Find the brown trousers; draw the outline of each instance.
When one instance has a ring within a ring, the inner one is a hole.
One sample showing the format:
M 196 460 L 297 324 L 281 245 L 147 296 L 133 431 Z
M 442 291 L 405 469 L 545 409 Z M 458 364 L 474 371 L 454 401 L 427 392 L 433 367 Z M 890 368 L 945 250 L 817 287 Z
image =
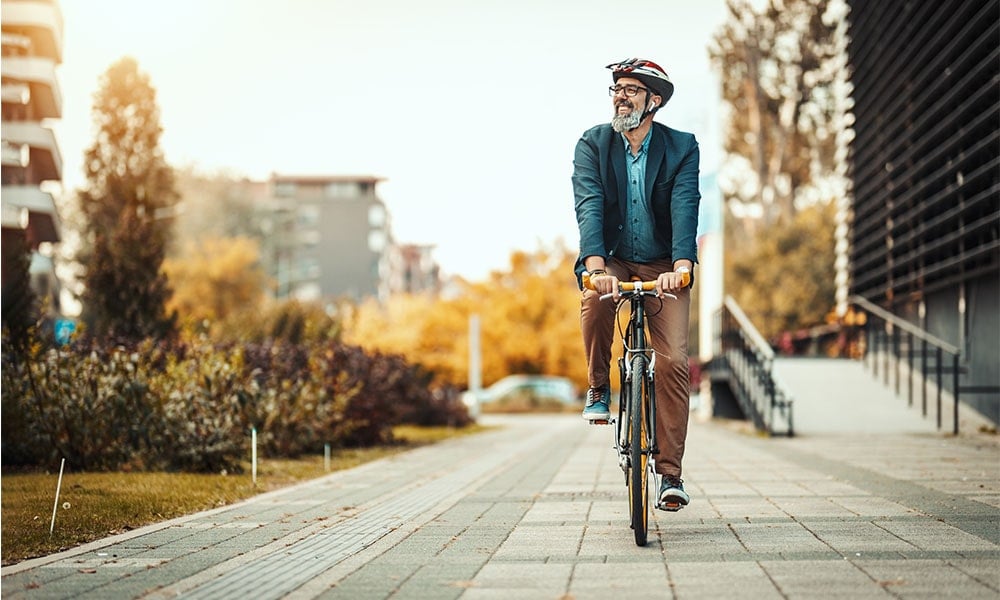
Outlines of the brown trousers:
M 662 475 L 681 476 L 689 413 L 688 329 L 689 325 L 690 287 L 674 293 L 678 299 L 664 298 L 661 309 L 659 300 L 651 297 L 646 298 L 646 318 L 649 335 L 649 340 L 656 354 L 654 379 L 656 399 L 656 439 L 659 452 L 654 458 L 656 471 Z M 612 383 L 609 372 L 614 339 L 617 329 L 615 318 L 615 302 L 610 299 L 600 301 L 597 292 L 584 289 L 581 302 L 581 326 L 588 363 L 589 385 L 595 387 Z M 633 275 L 645 281 L 657 280 L 659 273 L 672 271 L 672 262 L 666 259 L 643 264 L 611 258 L 605 266 L 608 273 L 628 282 Z M 628 306 L 623 306 L 620 318 L 623 328 L 628 318 Z

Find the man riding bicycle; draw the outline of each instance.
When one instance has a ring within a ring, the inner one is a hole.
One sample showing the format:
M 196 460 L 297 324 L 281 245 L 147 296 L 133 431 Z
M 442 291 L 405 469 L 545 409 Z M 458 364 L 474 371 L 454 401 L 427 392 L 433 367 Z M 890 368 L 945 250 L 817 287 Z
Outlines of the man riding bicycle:
M 658 452 L 654 457 L 656 472 L 663 477 L 659 493 L 660 505 L 680 508 L 690 502 L 681 478 L 689 411 L 688 339 L 690 288 L 682 284 L 682 273 L 692 271 L 697 258 L 699 147 L 693 134 L 675 130 L 653 121 L 654 114 L 670 99 L 674 88 L 663 68 L 648 60 L 633 59 L 609 65 L 614 83 L 609 89 L 615 111 L 611 122 L 586 130 L 576 146 L 572 179 L 580 238 L 580 253 L 575 269 L 579 283 L 584 270 L 590 273 L 594 290 L 583 289 L 581 305 L 581 326 L 588 363 L 589 388 L 583 417 L 589 420 L 610 419 L 610 367 L 616 303 L 599 301 L 602 294 L 618 294 L 618 282 L 634 277 L 655 282 L 657 295 L 672 293 L 677 299 L 662 302 L 661 308 L 648 310 L 649 331 L 656 358 L 655 388 Z

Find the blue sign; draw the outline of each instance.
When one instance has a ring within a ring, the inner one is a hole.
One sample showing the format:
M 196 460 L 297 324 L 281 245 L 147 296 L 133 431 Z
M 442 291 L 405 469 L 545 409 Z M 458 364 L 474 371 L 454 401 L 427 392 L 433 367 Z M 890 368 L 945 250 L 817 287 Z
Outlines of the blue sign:
M 57 319 L 54 324 L 54 333 L 56 342 L 61 345 L 68 344 L 71 340 L 72 336 L 75 331 L 76 327 L 75 321 L 68 319 Z

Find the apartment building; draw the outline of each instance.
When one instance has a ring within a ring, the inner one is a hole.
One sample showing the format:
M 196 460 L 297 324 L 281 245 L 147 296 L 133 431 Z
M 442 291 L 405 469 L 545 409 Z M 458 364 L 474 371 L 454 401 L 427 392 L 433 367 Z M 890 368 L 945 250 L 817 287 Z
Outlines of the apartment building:
M 0 66 L 2 97 L 2 187 L 0 193 L 2 208 L 2 281 L 10 281 L 12 259 L 17 249 L 27 247 L 32 253 L 30 270 L 33 288 L 50 312 L 59 312 L 59 285 L 55 276 L 52 245 L 60 241 L 60 224 L 53 197 L 47 187 L 62 180 L 62 159 L 54 134 L 46 125 L 47 120 L 60 118 L 62 114 L 62 97 L 55 69 L 62 62 L 63 30 L 61 10 L 55 0 L 2 0 L 0 22 L 2 29 L 2 62 Z
M 263 198 L 256 199 L 261 237 L 261 254 L 264 267 L 274 282 L 277 297 L 311 301 L 343 298 L 358 300 L 374 297 L 384 301 L 393 293 L 437 288 L 438 269 L 430 255 L 430 247 L 397 244 L 392 236 L 390 216 L 384 203 L 377 194 L 377 185 L 383 178 L 365 175 L 292 176 L 275 174 L 270 178 Z
M 440 269 L 433 256 L 434 245 L 407 243 L 393 245 L 390 257 L 390 269 L 387 282 L 389 293 L 427 293 L 436 294 L 441 291 Z

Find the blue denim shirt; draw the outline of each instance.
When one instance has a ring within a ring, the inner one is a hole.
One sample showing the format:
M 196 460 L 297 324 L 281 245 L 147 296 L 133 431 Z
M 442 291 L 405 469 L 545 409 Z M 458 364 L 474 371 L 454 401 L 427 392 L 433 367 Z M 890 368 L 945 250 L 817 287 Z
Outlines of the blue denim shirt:
M 621 259 L 642 263 L 670 257 L 670 249 L 658 242 L 654 234 L 655 219 L 650 204 L 646 201 L 645 186 L 647 157 L 652 128 L 643 141 L 637 154 L 633 157 L 627 137 L 622 135 L 628 173 L 627 200 L 622 235 L 617 254 Z

